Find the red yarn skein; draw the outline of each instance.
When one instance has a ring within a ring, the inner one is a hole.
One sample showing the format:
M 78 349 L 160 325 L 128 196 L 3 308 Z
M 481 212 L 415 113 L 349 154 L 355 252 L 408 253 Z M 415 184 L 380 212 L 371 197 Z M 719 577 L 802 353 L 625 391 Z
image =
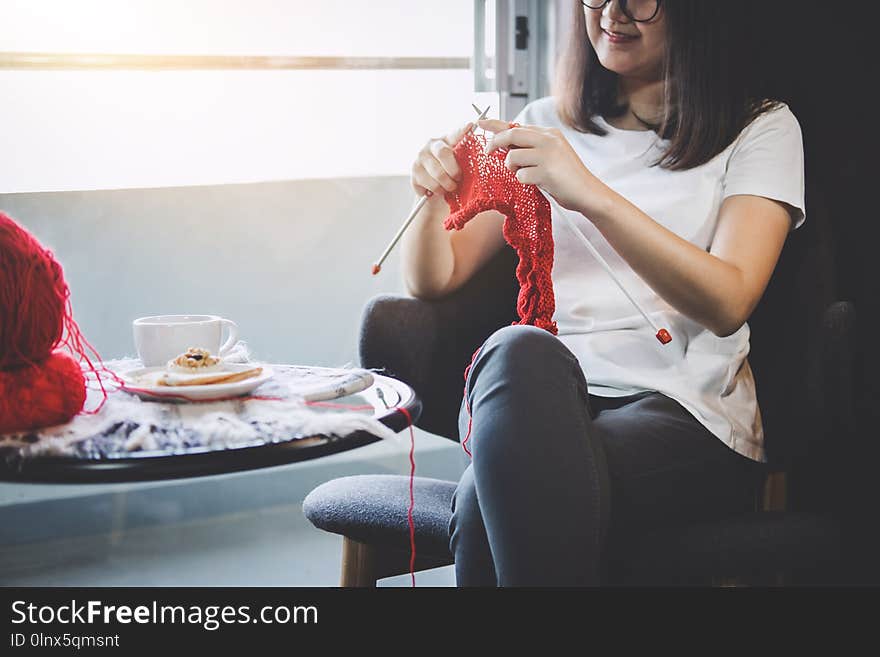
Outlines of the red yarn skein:
M 80 363 L 85 362 L 96 377 L 106 401 L 106 391 L 100 376 L 86 352 L 86 348 L 99 359 L 95 351 L 83 337 L 72 316 L 69 287 L 64 279 L 62 268 L 50 251 L 42 246 L 31 234 L 5 214 L 0 213 L 0 433 L 39 429 L 68 421 L 83 409 L 86 398 L 86 379 Z M 70 354 L 57 350 L 65 347 Z
M 76 415 L 83 407 L 86 397 L 85 379 L 80 364 L 64 351 L 55 351 L 41 363 L 10 371 L 0 371 L 0 434 L 33 430 L 66 422 Z
M 35 238 L 6 215 L 0 212 L 0 370 L 8 370 L 45 360 L 61 340 L 64 326 L 65 304 L 69 294 L 60 266 L 49 251 L 43 248 Z

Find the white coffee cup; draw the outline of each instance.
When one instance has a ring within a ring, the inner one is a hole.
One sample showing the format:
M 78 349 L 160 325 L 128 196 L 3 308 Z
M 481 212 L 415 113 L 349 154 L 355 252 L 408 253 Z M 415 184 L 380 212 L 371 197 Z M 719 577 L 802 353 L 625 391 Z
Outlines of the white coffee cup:
M 221 357 L 228 353 L 238 340 L 238 327 L 233 321 L 212 315 L 163 315 L 139 318 L 133 321 L 134 342 L 139 357 L 145 367 L 161 366 L 190 348 L 201 348 Z M 228 338 L 221 344 L 224 326 L 228 328 Z

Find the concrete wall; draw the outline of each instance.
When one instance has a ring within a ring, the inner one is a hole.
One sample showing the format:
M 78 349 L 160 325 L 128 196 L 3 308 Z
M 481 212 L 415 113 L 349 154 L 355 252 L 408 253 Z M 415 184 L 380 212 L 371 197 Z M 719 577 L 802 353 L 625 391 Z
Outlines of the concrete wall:
M 258 358 L 274 361 L 329 366 L 356 363 L 357 328 L 365 301 L 377 293 L 402 291 L 396 250 L 377 277 L 371 276 L 371 267 L 412 207 L 414 197 L 404 176 L 300 181 L 194 187 L 0 195 L 0 209 L 19 221 L 56 253 L 71 288 L 75 315 L 84 333 L 106 359 L 134 353 L 130 322 L 138 316 L 177 313 L 219 314 L 238 322 L 242 335 Z

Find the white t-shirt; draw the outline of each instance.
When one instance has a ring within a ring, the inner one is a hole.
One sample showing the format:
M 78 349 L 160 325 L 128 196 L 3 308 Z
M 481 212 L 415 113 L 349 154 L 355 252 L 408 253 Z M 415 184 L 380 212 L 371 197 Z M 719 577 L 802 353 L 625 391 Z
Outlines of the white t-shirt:
M 676 400 L 710 431 L 737 452 L 753 460 L 765 461 L 762 424 L 753 375 L 747 360 L 750 330 L 747 324 L 723 339 L 685 316 L 661 299 L 625 262 L 584 215 L 564 209 L 547 193 L 551 207 L 555 253 L 552 275 L 560 340 L 574 353 L 582 366 L 590 394 L 612 398 L 654 389 Z M 657 222 L 706 251 L 711 248 L 722 200 L 734 194 L 758 195 L 787 203 L 794 208 L 792 230 L 804 223 L 804 173 L 802 136 L 798 120 L 785 105 L 759 116 L 724 150 L 707 163 L 683 172 L 649 166 L 669 144 L 654 132 L 616 129 L 599 116 L 593 119 L 609 132 L 605 137 L 576 131 L 559 121 L 554 97 L 546 97 L 529 103 L 514 119 L 517 123 L 559 128 L 591 172 Z M 655 337 L 654 331 L 574 234 L 562 215 L 567 213 L 575 225 L 598 250 L 627 289 L 658 326 L 669 329 L 673 342 L 663 346 Z

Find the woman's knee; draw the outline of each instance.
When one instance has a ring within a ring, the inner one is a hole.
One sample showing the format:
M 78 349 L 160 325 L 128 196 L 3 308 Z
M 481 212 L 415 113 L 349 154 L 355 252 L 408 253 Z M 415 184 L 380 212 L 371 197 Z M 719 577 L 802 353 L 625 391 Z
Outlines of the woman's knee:
M 504 327 L 496 331 L 486 340 L 477 357 L 477 362 L 490 359 L 498 362 L 498 366 L 508 370 L 526 372 L 533 372 L 539 369 L 544 370 L 557 364 L 563 367 L 568 367 L 577 361 L 570 351 L 558 338 L 547 331 L 533 326 L 516 324 Z

